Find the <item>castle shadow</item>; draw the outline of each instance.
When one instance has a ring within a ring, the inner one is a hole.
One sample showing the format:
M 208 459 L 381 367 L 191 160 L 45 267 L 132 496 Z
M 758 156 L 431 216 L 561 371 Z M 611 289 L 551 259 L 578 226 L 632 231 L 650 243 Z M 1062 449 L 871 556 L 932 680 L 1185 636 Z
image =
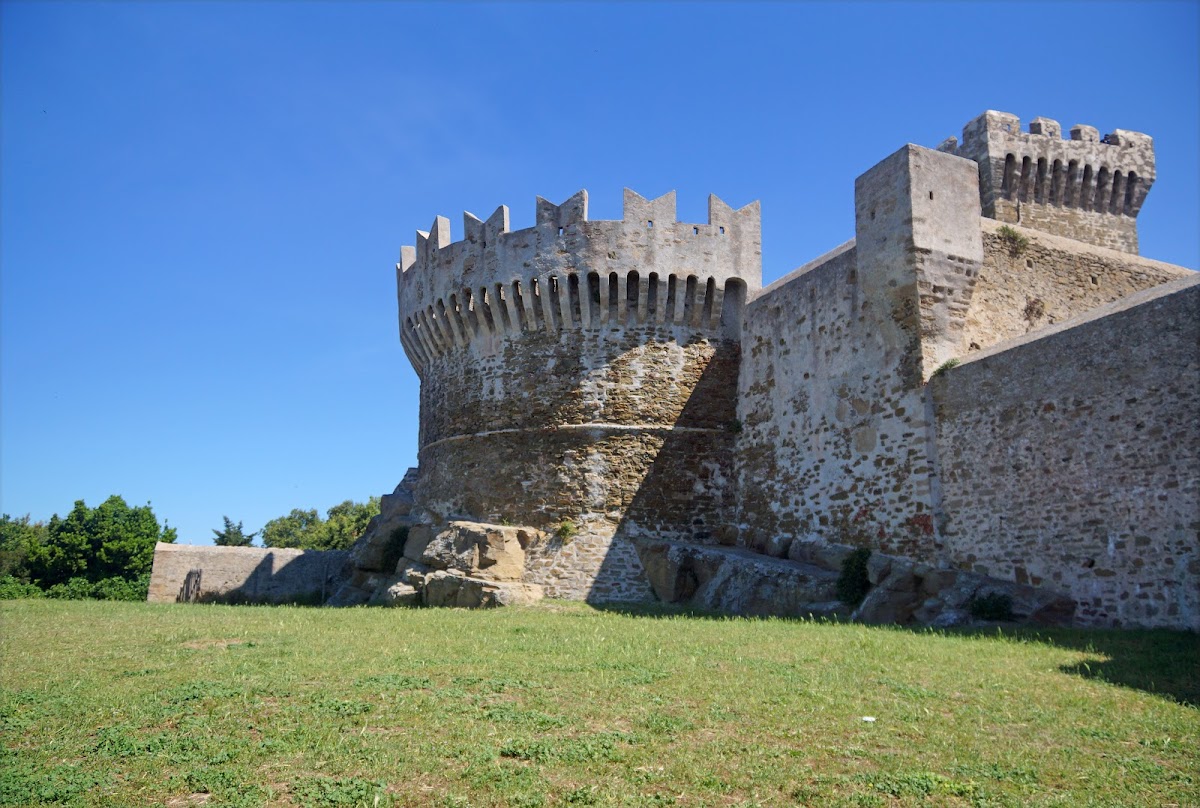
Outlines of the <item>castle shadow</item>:
M 637 605 L 612 593 L 628 593 L 632 559 L 639 539 L 669 540 L 711 545 L 717 543 L 719 531 L 729 520 L 728 508 L 732 505 L 733 457 L 736 423 L 736 402 L 740 348 L 736 341 L 716 340 L 716 350 L 696 382 L 672 428 L 665 433 L 662 444 L 625 509 L 615 530 L 613 542 L 601 565 L 586 602 L 603 608 L 617 603 L 634 609 Z M 640 572 L 640 560 L 632 566 Z M 646 595 L 652 597 L 647 580 Z
M 726 622 L 767 619 L 785 622 L 822 624 L 830 627 L 856 625 L 870 630 L 903 632 L 929 638 L 966 638 L 995 642 L 1040 644 L 1089 655 L 1087 659 L 1058 667 L 1061 673 L 1127 688 L 1170 699 L 1187 706 L 1200 708 L 1200 635 L 1190 632 L 1161 629 L 1095 629 L 1045 628 L 1009 625 L 978 628 L 958 628 L 938 629 L 915 626 L 883 625 L 865 626 L 820 618 L 792 617 L 745 617 L 665 603 L 613 603 L 591 604 L 598 610 L 643 619 L 674 619 L 685 618 Z
M 175 602 L 224 604 L 231 605 L 271 605 L 322 606 L 335 587 L 336 580 L 349 556 L 343 551 L 309 551 L 282 559 L 277 557 L 277 553 L 268 551 L 246 573 L 234 574 L 232 579 L 241 578 L 238 584 L 230 586 L 231 580 L 227 579 L 214 588 L 206 589 L 203 568 L 193 568 L 186 574 Z M 241 548 L 224 548 L 225 552 L 234 551 Z

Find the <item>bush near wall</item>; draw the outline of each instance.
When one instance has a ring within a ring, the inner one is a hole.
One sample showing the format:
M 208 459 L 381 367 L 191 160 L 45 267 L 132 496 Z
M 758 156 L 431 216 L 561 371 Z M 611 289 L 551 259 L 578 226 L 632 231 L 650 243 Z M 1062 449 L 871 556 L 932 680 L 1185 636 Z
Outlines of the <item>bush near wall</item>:
M 64 518 L 56 514 L 47 522 L 34 522 L 27 516 L 14 518 L 6 514 L 0 517 L 0 598 L 36 597 L 35 592 L 54 598 L 89 598 L 105 600 L 142 600 L 146 597 L 155 544 L 159 542 L 174 543 L 177 532 L 165 524 L 161 526 L 150 505 L 130 507 L 121 496 L 113 495 L 93 509 L 80 499 Z

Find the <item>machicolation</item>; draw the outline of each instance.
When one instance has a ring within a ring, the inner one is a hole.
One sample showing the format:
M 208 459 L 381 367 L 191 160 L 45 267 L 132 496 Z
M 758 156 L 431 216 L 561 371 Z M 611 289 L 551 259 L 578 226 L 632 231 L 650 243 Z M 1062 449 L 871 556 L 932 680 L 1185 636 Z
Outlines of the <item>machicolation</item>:
M 1065 140 L 1058 122 L 987 111 L 935 150 L 907 144 L 856 179 L 854 237 L 763 289 L 759 203 L 735 210 L 713 195 L 707 223 L 677 222 L 674 192 L 650 201 L 626 189 L 621 221 L 589 221 L 584 190 L 559 205 L 537 199 L 535 226 L 511 232 L 506 206 L 484 220 L 467 213 L 458 242 L 441 216 L 402 253 L 397 273 L 400 342 L 420 381 L 419 458 L 352 552 L 330 602 L 482 606 L 524 603 L 546 596 L 597 601 L 665 601 L 742 614 L 813 615 L 946 626 L 999 616 L 1036 623 L 1200 629 L 1200 284 L 1196 272 L 1138 256 L 1137 217 L 1156 176 L 1153 142 L 1141 133 L 1074 126 Z M 154 568 L 164 600 L 184 577 L 164 552 Z M 852 561 L 859 579 L 853 604 L 844 601 L 837 580 Z

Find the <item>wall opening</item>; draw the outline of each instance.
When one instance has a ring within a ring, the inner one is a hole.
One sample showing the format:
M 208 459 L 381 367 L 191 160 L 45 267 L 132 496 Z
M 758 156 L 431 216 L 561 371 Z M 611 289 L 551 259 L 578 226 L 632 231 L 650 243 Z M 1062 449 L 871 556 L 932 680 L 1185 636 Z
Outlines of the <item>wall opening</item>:
M 581 311 L 582 304 L 580 298 L 579 279 L 577 274 L 573 273 L 567 276 L 568 288 L 568 307 L 573 323 L 582 325 L 583 321 L 582 310 Z
M 1068 162 L 1067 181 L 1064 200 L 1063 204 L 1067 206 L 1073 206 L 1077 204 L 1078 196 L 1078 186 L 1079 176 L 1078 161 L 1072 160 Z
M 1096 183 L 1096 190 L 1094 200 L 1093 209 L 1103 213 L 1108 211 L 1109 205 L 1109 194 L 1110 190 L 1109 185 L 1110 180 L 1109 171 L 1106 167 L 1101 167 L 1097 174 Z
M 522 293 L 520 281 L 514 280 L 512 283 L 512 289 L 514 305 L 520 327 L 524 330 L 532 330 L 532 327 L 528 320 L 525 301 Z
M 1031 158 L 1026 155 L 1022 160 L 1018 199 L 1022 202 L 1028 202 L 1030 197 L 1033 175 Z
M 1085 165 L 1084 170 L 1080 193 L 1079 207 L 1086 211 L 1092 209 L 1092 199 L 1095 189 L 1093 185 L 1093 169 L 1091 165 Z
M 1037 162 L 1037 169 L 1034 193 L 1034 201 L 1038 203 L 1044 203 L 1046 194 L 1046 184 L 1048 169 L 1046 158 L 1039 158 Z
M 608 299 L 609 305 L 609 322 L 616 324 L 619 310 L 619 298 L 620 294 L 619 279 L 617 272 L 611 272 L 608 279 L 609 287 Z
M 1016 164 L 1014 155 L 1010 153 L 1006 155 L 1002 178 L 1001 193 L 1004 199 L 1012 199 L 1014 190 L 1014 177 Z
M 562 317 L 561 296 L 563 292 L 559 277 L 555 275 L 550 275 L 547 279 L 546 288 L 548 292 L 549 314 L 548 322 L 553 330 L 559 330 L 565 325 L 562 321 Z
M 747 294 L 747 285 L 742 279 L 732 278 L 725 282 L 720 324 L 722 335 L 728 339 L 735 340 L 740 338 L 744 308 Z
M 659 302 L 658 297 L 659 275 L 651 272 L 648 276 L 647 301 L 646 312 L 648 318 L 657 315 Z
M 544 311 L 542 299 L 542 289 L 538 278 L 532 278 L 530 281 L 529 294 L 531 306 L 532 320 L 532 330 L 536 330 L 544 326 Z
M 627 316 L 631 323 L 640 321 L 642 318 L 639 309 L 639 299 L 640 279 L 638 271 L 632 271 L 627 275 L 626 294 Z
M 1114 172 L 1110 198 L 1108 205 L 1109 213 L 1115 214 L 1120 212 L 1120 207 L 1124 192 L 1124 178 L 1122 172 L 1118 170 Z
M 1061 205 L 1063 200 L 1064 182 L 1065 177 L 1061 159 L 1056 159 L 1053 164 L 1052 174 L 1051 203 L 1055 205 Z
M 496 302 L 496 311 L 492 311 L 492 323 L 503 327 L 497 330 L 516 331 L 516 323 L 512 322 L 512 317 L 509 311 L 509 299 L 504 293 L 504 283 L 497 283 L 494 293 L 483 287 L 479 289 L 479 298 L 490 298 Z
M 1134 215 L 1134 203 L 1139 177 L 1135 172 L 1131 171 L 1126 175 L 1126 190 L 1124 200 L 1123 210 L 1124 214 L 1130 216 Z
M 715 278 L 711 277 L 706 281 L 705 292 L 702 313 L 701 325 L 706 328 L 712 324 L 713 310 L 715 304 L 716 286 Z
M 601 310 L 600 279 L 598 273 L 593 271 L 587 274 L 588 295 L 593 318 L 598 318 L 598 314 Z
M 690 326 L 694 325 L 695 303 L 696 292 L 698 283 L 697 277 L 693 275 L 689 275 L 686 280 L 685 289 L 683 311 L 683 322 Z

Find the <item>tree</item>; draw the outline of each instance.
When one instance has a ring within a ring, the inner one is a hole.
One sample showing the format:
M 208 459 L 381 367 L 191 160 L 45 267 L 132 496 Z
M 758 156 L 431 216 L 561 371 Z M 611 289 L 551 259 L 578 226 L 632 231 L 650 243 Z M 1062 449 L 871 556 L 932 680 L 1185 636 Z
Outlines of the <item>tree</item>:
M 28 557 L 31 549 L 45 541 L 46 529 L 45 522 L 32 522 L 29 515 L 16 518 L 4 513 L 0 518 L 0 577 L 9 576 L 25 581 L 29 580 Z
M 264 547 L 281 548 L 302 548 L 309 549 L 306 544 L 322 521 L 316 509 L 305 510 L 295 508 L 287 515 L 268 521 L 261 531 L 261 539 Z
M 380 512 L 380 498 L 371 496 L 367 503 L 358 503 L 348 500 L 330 508 L 327 512 L 327 517 L 321 539 L 325 549 L 349 549 L 358 538 L 362 536 L 372 518 Z
M 113 577 L 133 581 L 149 574 L 153 561 L 154 546 L 157 542 L 174 543 L 177 536 L 175 530 L 164 524 L 161 528 L 150 506 L 130 507 L 120 496 L 114 495 L 95 508 L 88 508 L 83 500 L 76 501 L 74 508 L 65 518 L 54 515 L 46 525 L 44 540 L 30 546 L 26 561 L 31 579 L 44 588 L 66 583 L 73 578 L 81 578 L 94 583 Z
M 357 503 L 349 499 L 328 509 L 326 519 L 322 519 L 317 510 L 294 509 L 287 515 L 268 521 L 260 533 L 264 547 L 293 548 L 316 550 L 347 549 L 364 533 L 369 522 L 380 511 L 380 498 L 372 497 L 365 503 Z
M 215 535 L 214 542 L 217 546 L 251 546 L 256 533 L 245 534 L 241 520 L 235 525 L 228 516 L 223 516 L 224 526 L 224 531 L 213 530 Z

